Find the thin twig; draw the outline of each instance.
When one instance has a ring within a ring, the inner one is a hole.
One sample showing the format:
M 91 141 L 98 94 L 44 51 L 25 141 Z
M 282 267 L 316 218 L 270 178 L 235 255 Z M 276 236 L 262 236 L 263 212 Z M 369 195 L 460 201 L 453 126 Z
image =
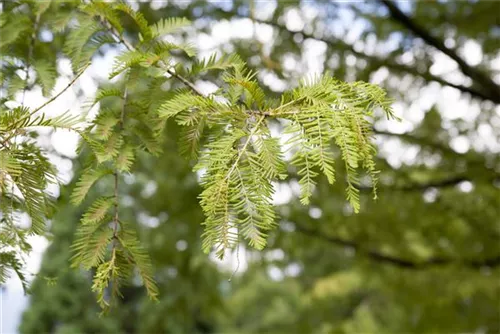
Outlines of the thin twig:
M 13 127 L 16 127 L 17 125 L 22 123 L 23 121 L 32 116 L 39 111 L 55 100 L 60 96 L 76 82 L 76 81 L 90 65 L 92 63 L 88 62 L 82 69 L 70 82 L 70 83 L 58 93 L 50 99 L 41 105 L 30 112 L 26 115 L 22 117 L 13 124 Z M 5 147 L 5 146 L 8 142 L 8 141 L 17 135 L 17 131 L 14 131 L 11 135 L 4 139 L 0 144 Z
M 235 276 L 239 269 L 240 265 L 239 252 L 240 248 L 241 247 L 237 246 L 236 251 L 236 263 L 237 263 L 236 267 L 233 271 L 230 277 L 228 278 L 228 282 L 231 282 L 234 276 Z
M 196 86 L 195 84 L 176 72 L 161 61 L 159 63 L 160 67 L 164 69 L 169 74 L 180 81 L 188 87 L 197 95 L 202 97 L 206 97 Z M 122 43 L 129 51 L 133 51 L 137 50 L 132 44 L 122 37 L 118 31 L 107 21 L 100 21 L 110 32 L 117 42 Z M 256 114 L 264 116 L 272 116 L 272 112 L 280 109 L 288 105 L 288 103 L 273 110 L 268 112 L 264 111 L 252 110 L 246 110 L 250 113 Z
M 191 82 L 187 79 L 170 68 L 167 68 L 167 65 L 160 61 L 160 66 L 168 72 L 171 75 L 180 81 L 191 89 L 195 93 L 200 96 L 204 97 L 205 95 L 196 87 L 194 83 Z M 117 41 L 121 43 L 130 51 L 135 51 L 137 50 L 133 45 L 120 35 L 120 34 L 109 22 L 105 21 L 101 21 L 105 26 L 117 40 Z
M 67 85 L 67 86 L 54 96 L 43 104 L 32 111 L 29 115 L 31 116 L 46 106 L 51 103 L 64 93 L 65 91 L 71 87 L 84 72 L 91 64 L 89 61 L 80 71 Z
M 171 69 L 168 69 L 167 71 L 168 73 L 182 82 L 192 90 L 193 92 L 202 97 L 206 97 L 205 96 L 201 91 L 197 89 L 195 85 L 191 82 Z
M 119 172 L 117 168 L 114 172 L 114 197 L 115 201 L 114 205 L 113 234 L 113 250 L 115 249 L 116 245 L 118 229 L 120 221 L 119 218 L 119 193 L 118 195 L 119 189 Z M 126 79 L 125 84 L 124 92 L 122 97 L 123 103 L 118 126 L 121 131 L 124 128 L 125 112 L 128 94 L 127 80 Z
M 226 179 L 230 179 L 229 178 L 236 167 L 238 163 L 245 151 L 251 140 L 253 135 L 255 135 L 260 125 L 265 118 L 265 117 L 263 114 L 257 122 L 255 126 L 249 134 L 246 141 L 240 151 L 234 163 L 233 163 L 226 176 Z
M 31 39 L 30 44 L 28 50 L 28 54 L 26 62 L 25 70 L 26 76 L 26 83 L 24 88 L 22 97 L 21 104 L 24 105 L 25 97 L 27 90 L 29 86 L 30 73 L 29 70 L 31 66 L 31 60 L 33 56 L 33 52 L 34 46 L 36 39 L 36 33 L 40 18 L 40 14 L 39 13 L 36 17 L 33 28 L 33 31 L 31 35 Z
M 113 175 L 114 175 L 114 202 L 115 200 L 114 207 L 113 230 L 113 249 L 115 248 L 116 242 L 119 223 L 119 219 L 118 202 L 119 201 L 118 194 L 119 178 L 119 174 L 115 171 Z

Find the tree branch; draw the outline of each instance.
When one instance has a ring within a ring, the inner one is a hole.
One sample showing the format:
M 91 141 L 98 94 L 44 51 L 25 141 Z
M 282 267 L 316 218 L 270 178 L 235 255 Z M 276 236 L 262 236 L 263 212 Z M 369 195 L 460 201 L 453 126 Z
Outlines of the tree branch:
M 78 79 L 91 64 L 91 62 L 87 63 L 63 89 L 51 98 L 41 105 L 30 112 L 25 116 L 19 118 L 13 126 L 14 127 L 20 124 L 28 118 L 32 116 L 39 111 L 55 100 L 60 96 L 75 83 Z M 0 142 L 0 145 L 5 146 L 10 139 L 16 137 L 16 130 L 11 135 L 7 137 Z
M 187 79 L 180 75 L 170 68 L 167 68 L 163 61 L 160 65 L 168 73 L 180 81 L 187 86 L 196 94 L 203 97 L 205 96 L 195 85 L 195 84 L 191 82 Z M 117 40 L 117 41 L 121 43 L 130 51 L 136 50 L 136 48 L 129 42 L 120 35 L 120 34 L 109 22 L 102 20 L 102 22 L 105 26 Z
M 30 117 L 31 116 L 55 100 L 60 96 L 75 83 L 78 79 L 92 63 L 88 62 L 75 76 L 63 89 L 43 104 L 35 109 L 30 113 Z
M 398 267 L 413 270 L 418 270 L 427 269 L 431 267 L 449 265 L 455 264 L 465 266 L 474 269 L 479 269 L 483 267 L 495 267 L 500 265 L 500 255 L 493 257 L 479 260 L 473 259 L 432 258 L 421 261 L 417 261 L 386 255 L 377 251 L 364 249 L 354 241 L 326 235 L 317 230 L 312 229 L 296 224 L 297 231 L 301 232 L 302 234 L 317 238 L 337 246 L 349 247 L 373 261 L 389 264 Z
M 463 73 L 468 76 L 481 86 L 491 101 L 498 103 L 500 103 L 500 87 L 488 76 L 477 68 L 471 66 L 457 54 L 456 50 L 446 47 L 443 41 L 431 35 L 426 29 L 419 25 L 403 12 L 390 0 L 379 0 L 389 11 L 390 14 L 393 19 L 409 30 L 416 36 L 424 40 L 428 45 L 432 46 L 454 60 L 458 65 Z
M 395 191 L 406 192 L 421 191 L 426 190 L 430 188 L 442 188 L 451 187 L 465 181 L 474 181 L 466 176 L 454 176 L 438 180 L 434 180 L 424 183 L 415 183 L 409 184 L 402 186 L 379 186 L 377 189 L 380 191 Z M 357 188 L 364 192 L 370 192 L 374 189 L 371 187 L 365 187 L 361 186 Z
M 171 69 L 167 69 L 167 72 L 174 77 L 183 83 L 187 86 L 196 94 L 200 96 L 205 97 L 205 96 L 202 92 L 198 90 L 196 86 L 191 82 Z
M 119 177 L 120 173 L 117 167 L 113 173 L 114 177 L 114 192 L 113 194 L 115 203 L 114 204 L 113 232 L 113 243 L 112 248 L 115 249 L 117 243 L 118 233 L 118 229 L 120 224 L 119 213 Z M 120 115 L 118 126 L 121 132 L 125 126 L 125 119 L 126 107 L 128 95 L 127 79 L 125 83 L 124 91 L 122 96 L 123 102 Z
M 195 84 L 187 79 L 181 75 L 177 73 L 162 62 L 159 62 L 160 67 L 164 69 L 168 74 L 180 81 L 185 85 L 191 89 L 195 94 L 202 97 L 206 97 L 206 95 L 201 92 L 195 85 Z M 123 38 L 120 34 L 109 22 L 105 21 L 100 21 L 110 32 L 114 37 L 118 43 L 122 43 L 128 50 L 132 51 L 136 49 L 132 44 Z M 247 112 L 262 116 L 268 117 L 272 115 L 270 114 L 277 109 L 271 111 L 249 110 Z
M 372 64 L 379 66 L 385 66 L 391 69 L 408 73 L 421 78 L 428 82 L 436 82 L 444 86 L 452 87 L 479 99 L 491 101 L 495 103 L 500 103 L 500 97 L 493 98 L 488 94 L 470 87 L 452 83 L 438 76 L 436 76 L 428 72 L 423 72 L 419 71 L 415 68 L 389 60 L 366 54 L 357 50 L 350 44 L 338 39 L 336 40 L 326 37 L 317 37 L 312 33 L 308 33 L 304 31 L 298 32 L 306 38 L 324 42 L 329 46 L 336 49 L 346 49 L 354 55 L 358 57 L 366 60 Z M 291 34 L 297 33 L 288 30 L 286 26 L 282 24 L 270 21 L 253 18 L 254 21 L 259 23 L 268 25 L 277 28 L 278 30 L 287 32 Z M 234 12 L 234 17 L 247 18 L 247 17 Z
M 395 133 L 387 131 L 373 129 L 373 133 L 377 135 L 396 137 L 400 138 L 410 143 L 416 144 L 420 146 L 426 146 L 430 148 L 438 150 L 444 153 L 451 154 L 457 156 L 464 157 L 465 155 L 464 153 L 460 153 L 455 151 L 449 147 L 443 144 L 428 139 L 428 138 L 416 136 L 408 133 Z

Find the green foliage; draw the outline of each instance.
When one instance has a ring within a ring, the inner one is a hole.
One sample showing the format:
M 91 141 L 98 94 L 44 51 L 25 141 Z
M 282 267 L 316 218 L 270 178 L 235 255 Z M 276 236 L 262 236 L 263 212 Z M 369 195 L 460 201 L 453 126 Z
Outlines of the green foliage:
M 185 18 L 170 17 L 172 18 L 166 18 L 161 20 L 156 23 L 150 28 L 152 33 L 152 37 L 156 38 L 174 32 L 179 29 L 190 25 L 190 21 Z
M 119 333 L 126 331 L 145 333 L 170 332 L 175 333 L 199 333 L 203 323 L 210 324 L 221 309 L 223 301 L 219 289 L 213 288 L 221 283 L 227 282 L 228 274 L 219 272 L 214 262 L 201 251 L 201 240 L 203 212 L 199 206 L 197 196 L 200 189 L 188 160 L 181 156 L 175 148 L 179 138 L 179 127 L 171 121 L 167 130 L 162 134 L 164 153 L 157 157 L 147 154 L 138 155 L 133 171 L 136 182 L 121 184 L 121 196 L 133 198 L 133 206 L 124 206 L 120 211 L 120 218 L 129 223 L 126 230 L 137 229 L 138 238 L 153 260 L 154 276 L 160 291 L 157 302 L 151 302 L 147 296 L 140 280 L 134 277 L 120 288 L 122 296 L 104 317 L 95 316 L 100 310 L 91 287 L 91 278 L 87 271 L 68 269 L 69 256 L 75 253 L 69 250 L 75 236 L 75 230 L 81 227 L 79 221 L 83 211 L 69 202 L 69 193 L 78 180 L 74 179 L 62 191 L 58 205 L 59 209 L 51 224 L 52 241 L 45 253 L 39 274 L 31 285 L 30 306 L 20 322 L 19 333 L 45 332 L 88 333 L 92 332 Z M 168 223 L 161 223 L 156 228 L 146 227 L 137 217 L 137 213 L 145 213 L 151 216 L 161 216 L 161 212 L 168 212 Z M 148 182 L 157 182 L 158 187 L 153 196 L 145 197 L 140 194 Z M 179 251 L 175 244 L 182 239 L 190 245 L 186 251 Z M 114 182 L 110 176 L 100 181 L 103 188 L 112 187 Z M 101 196 L 95 191 L 86 199 L 89 203 Z M 47 284 L 46 276 L 58 279 L 54 285 Z M 80 175 L 82 166 L 75 163 L 75 175 Z M 77 161 L 84 161 L 88 150 L 84 150 Z M 50 308 L 46 305 L 50 299 Z
M 21 333 L 381 333 L 499 333 L 499 234 L 500 198 L 498 194 L 499 155 L 495 146 L 500 134 L 497 107 L 482 96 L 496 97 L 474 77 L 463 81 L 463 95 L 458 93 L 463 75 L 459 66 L 439 76 L 442 53 L 395 20 L 382 2 L 332 2 L 312 1 L 278 1 L 275 9 L 269 9 L 266 2 L 255 1 L 253 11 L 246 2 L 232 2 L 171 1 L 167 3 L 138 2 L 139 10 L 150 23 L 172 16 L 185 16 L 194 21 L 193 28 L 180 38 L 192 38 L 195 31 L 210 34 L 210 30 L 238 22 L 249 25 L 248 13 L 255 13 L 255 38 L 230 38 L 217 48 L 236 52 L 252 68 L 260 71 L 258 78 L 267 99 L 279 98 L 284 87 L 295 87 L 311 61 L 309 49 L 319 43 L 323 52 L 313 59 L 315 68 L 330 69 L 338 80 L 376 80 L 393 97 L 407 122 L 396 131 L 375 113 L 371 122 L 381 149 L 375 161 L 379 167 L 378 200 L 373 202 L 367 170 L 359 171 L 361 211 L 356 215 L 345 201 L 346 169 L 339 146 L 332 138 L 335 182 L 332 186 L 319 165 L 306 170 L 317 173 L 308 207 L 300 204 L 299 167 L 289 163 L 302 146 L 285 142 L 302 127 L 296 121 L 289 136 L 282 132 L 294 119 L 278 120 L 267 116 L 264 122 L 283 157 L 279 159 L 287 167 L 285 179 L 275 183 L 279 202 L 275 229 L 265 231 L 266 249 L 256 250 L 242 242 L 232 257 L 221 263 L 202 253 L 203 213 L 198 201 L 200 173 L 190 172 L 222 124 L 206 128 L 207 116 L 186 109 L 168 120 L 165 133 L 154 132 L 164 123 L 154 119 L 158 107 L 178 94 L 182 83 L 155 66 L 137 67 L 134 71 L 155 73 L 155 78 L 130 76 L 125 130 L 143 139 L 132 138 L 135 158 L 126 182 L 120 182 L 120 220 L 133 224 L 153 263 L 155 280 L 160 291 L 158 303 L 149 301 L 137 274 L 119 289 L 123 296 L 107 317 L 96 317 L 97 308 L 88 271 L 67 270 L 70 245 L 84 209 L 70 206 L 65 188 L 58 200 L 58 217 L 51 222 L 52 241 L 44 256 L 42 270 L 33 285 L 29 308 L 22 318 Z M 469 60 L 470 43 L 483 51 L 480 65 L 473 67 L 493 77 L 499 41 L 494 26 L 498 16 L 498 1 L 443 1 L 439 2 L 414 2 L 407 6 L 395 1 L 416 24 Z M 167 67 L 191 81 L 213 81 L 229 99 L 215 98 L 218 103 L 258 111 L 257 106 L 243 106 L 241 87 L 225 84 L 220 75 L 231 69 L 189 73 L 196 60 L 173 49 L 161 55 Z M 113 191 L 114 177 L 107 176 L 100 179 L 85 198 L 85 207 Z M 134 47 L 141 47 L 138 25 L 120 11 L 125 39 Z M 100 99 L 100 113 L 107 109 L 120 116 L 121 98 Z M 86 143 L 74 168 L 73 188 L 87 163 L 88 147 Z M 104 82 L 100 90 L 115 88 L 122 97 L 125 71 L 111 85 Z M 289 30 L 290 12 L 299 15 L 305 27 Z M 456 137 L 471 144 L 467 152 L 454 152 Z M 250 154 L 260 150 L 260 136 L 249 142 Z M 57 285 L 48 286 L 45 277 L 57 277 Z M 261 39 L 260 31 L 272 32 L 272 39 Z M 54 46 L 47 57 L 61 49 L 55 43 L 46 43 Z M 191 156 L 193 161 L 183 161 L 178 152 Z M 361 23 L 359 36 L 349 29 Z M 145 118 L 135 104 L 151 112 Z M 246 156 L 242 156 L 240 168 L 247 168 Z M 267 77 L 278 77 L 283 83 L 278 85 Z M 443 79 L 453 79 L 452 89 Z M 53 23 L 58 16 L 49 9 Z M 25 87 L 21 72 L 19 89 Z M 354 88 L 363 96 L 362 86 Z M 239 241 L 245 237 L 239 228 Z M 319 129 L 327 127 L 321 119 Z M 265 7 L 266 17 L 258 11 Z M 338 119 L 348 125 L 348 118 Z
M 79 206 L 93 189 L 99 187 L 108 175 L 113 179 L 113 187 L 108 187 L 105 194 L 91 203 L 82 218 L 73 246 L 72 266 L 95 270 L 92 288 L 101 306 L 106 309 L 120 293 L 120 286 L 136 274 L 141 278 L 151 299 L 157 299 L 158 290 L 154 282 L 152 265 L 133 230 L 120 218 L 121 174 L 131 171 L 137 154 L 145 150 L 156 154 L 167 119 L 173 119 L 182 129 L 181 152 L 197 160 L 194 168 L 201 176 L 200 203 L 206 217 L 204 224 L 203 250 L 207 253 L 213 250 L 220 259 L 237 244 L 240 235 L 253 247 L 260 250 L 266 246 L 267 234 L 276 226 L 276 216 L 273 205 L 274 183 L 287 177 L 286 162 L 296 167 L 300 179 L 302 203 L 308 204 L 320 173 L 324 174 L 332 185 L 335 180 L 334 160 L 337 148 L 345 166 L 347 198 L 356 213 L 360 210 L 359 175 L 363 169 L 372 179 L 375 190 L 376 175 L 370 118 L 377 109 L 392 117 L 389 100 L 381 88 L 365 83 L 347 83 L 336 80 L 327 75 L 304 81 L 296 88 L 283 94 L 280 100 L 268 97 L 256 78 L 256 73 L 248 69 L 238 56 L 233 55 L 193 62 L 189 67 L 175 61 L 175 50 L 182 49 L 189 57 L 194 54 L 191 47 L 161 41 L 159 37 L 188 25 L 188 20 L 169 18 L 150 25 L 143 15 L 124 3 L 90 2 L 67 14 L 72 16 L 64 43 L 64 52 L 70 58 L 74 71 L 81 74 L 95 53 L 105 44 L 121 43 L 126 49 L 116 57 L 109 78 L 118 81 L 109 88 L 100 90 L 91 105 L 107 100 L 110 107 L 100 109 L 84 130 L 74 128 L 78 120 L 66 114 L 50 119 L 35 114 L 47 104 L 32 111 L 24 107 L 2 110 L 0 119 L 3 175 L 2 190 L 15 185 L 24 198 L 19 200 L 32 221 L 31 231 L 42 236 L 48 199 L 44 189 L 54 178 L 53 168 L 37 146 L 28 141 L 18 145 L 14 139 L 28 135 L 25 129 L 36 126 L 46 126 L 78 130 L 90 153 L 71 197 L 71 202 Z M 208 96 L 203 95 L 188 78 L 213 70 L 223 70 L 222 84 L 219 90 Z M 55 80 L 55 68 L 46 61 L 26 59 L 26 70 L 32 63 L 45 95 L 51 91 Z M 157 93 L 161 77 L 184 84 L 187 88 L 174 90 L 159 103 L 148 102 L 138 97 Z M 286 149 L 279 139 L 271 137 L 270 120 L 290 123 L 285 132 L 292 136 L 285 146 L 294 154 L 288 162 L 284 155 Z M 138 33 L 136 42 L 129 42 L 123 25 L 125 15 L 135 23 Z M 149 82 L 146 88 L 136 86 L 138 82 Z M 7 204 L 1 212 L 12 212 Z
M 54 86 L 56 81 L 57 75 L 56 69 L 54 65 L 48 62 L 43 60 L 39 60 L 33 64 L 36 72 L 37 80 L 41 87 L 42 87 L 42 91 L 45 96 L 49 96 Z
M 106 214 L 110 208 L 114 205 L 113 198 L 107 197 L 100 197 L 99 199 L 95 200 L 93 204 L 88 208 L 86 213 L 82 217 L 81 221 L 83 225 L 95 224 L 103 220 Z
M 9 271 L 14 271 L 22 284 L 24 290 L 27 291 L 28 287 L 26 283 L 27 281 L 26 275 L 23 271 L 23 264 L 19 257 L 19 254 L 13 251 L 4 251 L 0 253 L 0 282 L 5 282 L 10 276 Z M 5 244 L 5 240 L 2 240 L 2 244 Z
M 92 20 L 84 20 L 83 15 L 79 21 L 79 25 L 69 33 L 64 46 L 64 51 L 66 55 L 70 57 L 74 72 L 76 72 L 84 65 L 88 62 L 89 58 L 97 51 L 100 46 L 106 43 L 114 42 L 114 40 L 108 38 L 98 37 L 98 33 L 106 34 L 101 26 Z
M 135 265 L 137 269 L 149 296 L 152 300 L 157 300 L 159 291 L 153 278 L 154 271 L 149 256 L 139 242 L 138 238 L 133 228 L 129 227 L 124 229 L 119 233 L 117 237 L 125 251 L 125 263 L 117 265 L 120 267 L 124 267 L 127 265 Z
M 195 60 L 190 68 L 186 70 L 180 69 L 181 73 L 184 72 L 189 75 L 198 75 L 204 71 L 215 70 L 228 70 L 232 68 L 240 68 L 244 65 L 241 59 L 237 54 L 224 55 L 218 58 L 216 52 L 207 58 L 199 60 Z
M 99 168 L 101 169 L 91 168 L 87 168 L 82 174 L 80 178 L 73 191 L 71 199 L 72 203 L 76 205 L 82 203 L 82 202 L 92 186 L 97 180 L 104 176 L 112 173 L 112 169 Z
M 73 128 L 77 122 L 75 117 L 65 114 L 52 118 L 46 118 L 43 114 L 39 116 L 35 115 L 36 110 L 31 110 L 25 107 L 19 107 L 11 109 L 4 105 L 0 111 L 0 189 L 1 235 L 2 243 L 0 247 L 2 254 L 6 254 L 5 259 L 11 259 L 2 263 L 2 273 L 0 282 L 4 282 L 8 272 L 14 270 L 22 280 L 23 285 L 26 285 L 25 277 L 21 274 L 21 267 L 22 259 L 31 249 L 26 238 L 32 234 L 43 235 L 46 229 L 45 220 L 50 211 L 51 201 L 50 195 L 46 193 L 46 188 L 51 184 L 57 183 L 55 168 L 46 156 L 36 144 L 28 131 L 32 128 L 43 126 L 66 128 Z M 22 212 L 29 214 L 29 226 L 26 231 L 20 230 L 19 224 L 27 224 L 22 219 Z M 16 249 L 18 253 L 11 253 L 12 248 Z M 23 141 L 17 142 L 17 140 L 22 137 Z

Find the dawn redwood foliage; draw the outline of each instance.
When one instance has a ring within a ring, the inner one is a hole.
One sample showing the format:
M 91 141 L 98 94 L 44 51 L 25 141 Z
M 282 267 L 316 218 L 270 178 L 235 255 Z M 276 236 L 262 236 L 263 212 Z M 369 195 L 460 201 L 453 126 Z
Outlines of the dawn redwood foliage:
M 112 296 L 120 295 L 120 285 L 132 275 L 139 274 L 150 297 L 154 300 L 159 293 L 152 276 L 153 270 L 148 255 L 141 246 L 134 228 L 120 218 L 119 189 L 122 174 L 133 171 L 134 159 L 141 151 L 160 156 L 165 123 L 171 120 L 184 128 L 179 141 L 182 154 L 193 160 L 203 189 L 199 200 L 205 215 L 204 252 L 214 251 L 220 258 L 242 238 L 256 249 L 265 248 L 267 232 L 274 227 L 276 218 L 272 202 L 274 182 L 287 178 L 287 168 L 294 168 L 300 177 L 301 202 L 307 205 L 321 173 L 331 185 L 336 181 L 334 163 L 343 164 L 346 174 L 346 197 L 355 212 L 360 210 L 359 192 L 360 172 L 368 173 L 376 196 L 377 172 L 374 162 L 375 148 L 372 142 L 371 115 L 379 109 L 392 119 L 391 101 L 379 86 L 361 82 L 342 82 L 327 75 L 306 79 L 278 99 L 267 97 L 253 73 L 237 55 L 214 55 L 204 60 L 198 60 L 193 46 L 166 41 L 165 37 L 191 24 L 183 18 L 166 18 L 152 24 L 125 3 L 85 2 L 43 2 L 21 1 L 7 4 L 0 18 L 3 35 L 0 48 L 2 53 L 2 102 L 0 112 L 0 210 L 1 217 L 0 282 L 5 281 L 9 270 L 15 270 L 23 282 L 22 256 L 31 249 L 26 237 L 33 234 L 43 235 L 51 200 L 45 190 L 48 184 L 57 182 L 55 170 L 35 141 L 33 128 L 41 126 L 71 129 L 78 132 L 82 138 L 80 147 L 91 151 L 71 197 L 73 204 L 86 206 L 73 248 L 72 266 L 95 270 L 92 289 L 97 293 L 100 306 L 109 307 L 108 287 Z M 100 108 L 94 118 L 67 114 L 47 119 L 42 110 L 69 88 L 88 67 L 94 55 L 105 45 L 115 45 L 122 50 L 114 61 L 109 84 L 99 89 L 89 108 L 106 99 L 116 99 L 115 108 Z M 44 57 L 51 43 L 39 43 L 35 37 L 42 28 L 52 30 L 54 43 L 63 41 L 64 56 L 70 58 L 75 77 L 62 92 L 51 94 L 57 76 L 56 65 L 57 57 Z M 47 102 L 34 110 L 13 102 L 35 85 L 40 85 L 45 96 L 51 96 Z M 202 93 L 192 82 L 208 71 L 221 71 L 218 91 L 208 95 Z M 104 178 L 114 178 L 114 186 L 92 203 L 85 203 L 86 194 Z M 31 217 L 31 226 L 25 230 L 17 225 L 23 211 Z M 164 87 L 167 81 L 179 81 L 185 88 L 166 91 Z M 276 135 L 270 135 L 276 121 L 285 128 Z M 126 31 L 123 22 L 134 21 L 135 31 Z M 189 60 L 179 60 L 179 53 Z

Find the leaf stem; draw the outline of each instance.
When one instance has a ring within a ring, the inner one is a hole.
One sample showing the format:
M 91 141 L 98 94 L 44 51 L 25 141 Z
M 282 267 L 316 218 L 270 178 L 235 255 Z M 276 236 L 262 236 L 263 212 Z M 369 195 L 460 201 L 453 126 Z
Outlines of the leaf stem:
M 267 116 L 263 115 L 261 115 L 255 126 L 249 134 L 246 141 L 240 151 L 235 161 L 229 170 L 227 176 L 226 174 L 226 179 L 228 179 L 231 175 L 245 151 L 250 142 L 253 135 L 257 132 L 260 125 L 265 118 Z
M 58 93 L 50 99 L 44 103 L 27 114 L 26 116 L 22 117 L 13 124 L 14 129 L 19 123 L 20 125 L 23 121 L 32 116 L 39 111 L 55 100 L 60 96 L 76 82 L 77 80 L 84 72 L 90 65 L 92 63 L 88 62 L 81 70 L 68 84 L 65 88 L 64 88 Z M 17 132 L 15 129 L 14 131 L 11 135 L 1 141 L 0 145 L 1 145 L 5 147 L 9 140 L 16 136 L 17 136 Z
M 72 86 L 85 71 L 91 64 L 89 61 L 76 75 L 62 90 L 47 101 L 29 113 L 29 116 L 31 116 L 42 109 L 46 106 L 51 103 L 59 97 L 68 89 Z
M 190 81 L 170 68 L 169 68 L 162 62 L 160 62 L 161 67 L 166 70 L 166 72 L 174 77 L 190 88 L 194 93 L 202 97 L 206 97 L 195 85 L 195 84 Z M 112 26 L 108 21 L 103 20 L 102 22 L 105 26 L 117 40 L 117 41 L 121 43 L 130 51 L 136 51 L 137 49 L 129 42 L 121 36 L 117 29 Z
M 113 231 L 113 243 L 112 247 L 113 251 L 115 250 L 118 237 L 117 234 L 120 221 L 119 218 L 119 170 L 116 168 L 113 174 L 114 176 L 114 201 L 115 199 L 114 208 Z M 124 127 L 125 115 L 125 110 L 127 101 L 128 93 L 127 81 L 125 81 L 125 85 L 124 92 L 122 97 L 123 99 L 123 103 L 120 116 L 119 124 L 118 126 L 121 131 Z

